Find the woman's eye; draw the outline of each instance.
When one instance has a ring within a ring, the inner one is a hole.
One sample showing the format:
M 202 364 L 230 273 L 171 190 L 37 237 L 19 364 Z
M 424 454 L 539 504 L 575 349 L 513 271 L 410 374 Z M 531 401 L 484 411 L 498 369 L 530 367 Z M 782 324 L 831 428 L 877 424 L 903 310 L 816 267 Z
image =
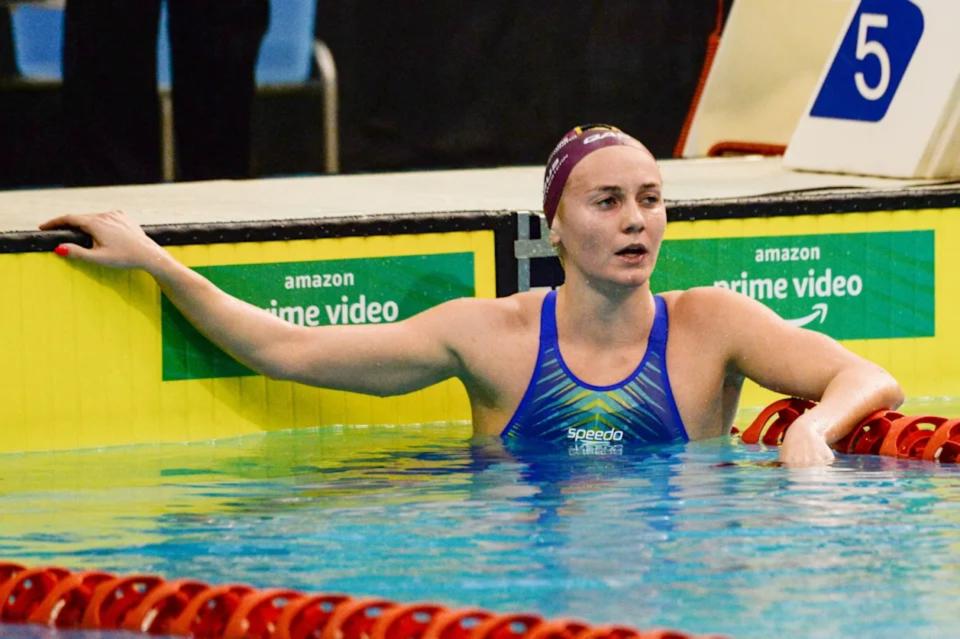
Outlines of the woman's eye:
M 610 208 L 616 204 L 616 199 L 613 197 L 609 197 L 601 199 L 597 202 L 597 206 L 601 208 Z
M 661 200 L 660 196 L 657 194 L 648 194 L 643 197 L 643 201 L 645 204 L 653 206 L 659 204 Z

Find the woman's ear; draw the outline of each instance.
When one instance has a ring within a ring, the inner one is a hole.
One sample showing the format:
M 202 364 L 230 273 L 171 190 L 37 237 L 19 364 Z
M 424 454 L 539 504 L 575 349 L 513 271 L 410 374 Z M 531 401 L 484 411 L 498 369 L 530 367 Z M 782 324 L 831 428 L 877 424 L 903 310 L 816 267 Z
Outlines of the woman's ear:
M 560 229 L 562 225 L 560 221 L 559 216 L 555 216 L 550 227 L 548 238 L 551 245 L 556 249 L 561 243 L 561 233 Z

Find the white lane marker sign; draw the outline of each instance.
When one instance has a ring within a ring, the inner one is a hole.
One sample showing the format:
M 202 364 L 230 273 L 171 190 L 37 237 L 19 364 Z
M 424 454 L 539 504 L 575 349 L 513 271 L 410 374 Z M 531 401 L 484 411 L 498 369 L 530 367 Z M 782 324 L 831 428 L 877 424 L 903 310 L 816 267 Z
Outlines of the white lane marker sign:
M 861 0 L 855 3 L 807 112 L 798 125 L 787 149 L 784 165 L 793 168 L 911 178 L 960 176 L 960 38 L 955 30 L 960 23 L 960 3 L 937 0 Z

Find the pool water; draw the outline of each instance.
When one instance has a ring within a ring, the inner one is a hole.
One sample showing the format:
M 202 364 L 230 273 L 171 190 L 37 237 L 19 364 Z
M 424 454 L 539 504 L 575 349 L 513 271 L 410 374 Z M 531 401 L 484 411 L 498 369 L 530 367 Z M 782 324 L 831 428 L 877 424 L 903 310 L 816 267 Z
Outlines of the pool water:
M 722 633 L 736 638 L 868 636 L 873 637 L 943 637 L 954 632 L 960 588 L 960 467 L 848 455 L 823 469 L 787 469 L 776 464 L 776 450 L 719 439 L 614 457 L 574 456 L 564 452 L 505 450 L 499 444 L 471 442 L 467 425 L 419 427 L 333 428 L 268 434 L 212 443 L 120 448 L 98 451 L 0 456 L 0 558 L 36 565 L 197 578 L 214 584 L 238 582 L 324 592 L 383 596 L 401 602 L 425 601 L 580 618 L 594 624 L 614 622 L 641 627 L 669 627 L 692 633 Z M 2 637 L 119 637 L 114 633 L 55 633 L 34 627 L 0 626 Z

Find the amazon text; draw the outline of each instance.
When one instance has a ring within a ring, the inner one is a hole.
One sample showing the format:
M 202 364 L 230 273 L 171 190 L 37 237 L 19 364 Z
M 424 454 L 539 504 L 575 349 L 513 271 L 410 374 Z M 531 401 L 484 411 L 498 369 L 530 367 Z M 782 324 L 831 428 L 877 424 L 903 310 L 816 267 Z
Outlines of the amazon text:
M 821 258 L 820 246 L 804 246 L 802 247 L 791 247 L 757 248 L 754 253 L 754 261 L 757 263 L 776 262 L 799 261 L 816 261 Z

